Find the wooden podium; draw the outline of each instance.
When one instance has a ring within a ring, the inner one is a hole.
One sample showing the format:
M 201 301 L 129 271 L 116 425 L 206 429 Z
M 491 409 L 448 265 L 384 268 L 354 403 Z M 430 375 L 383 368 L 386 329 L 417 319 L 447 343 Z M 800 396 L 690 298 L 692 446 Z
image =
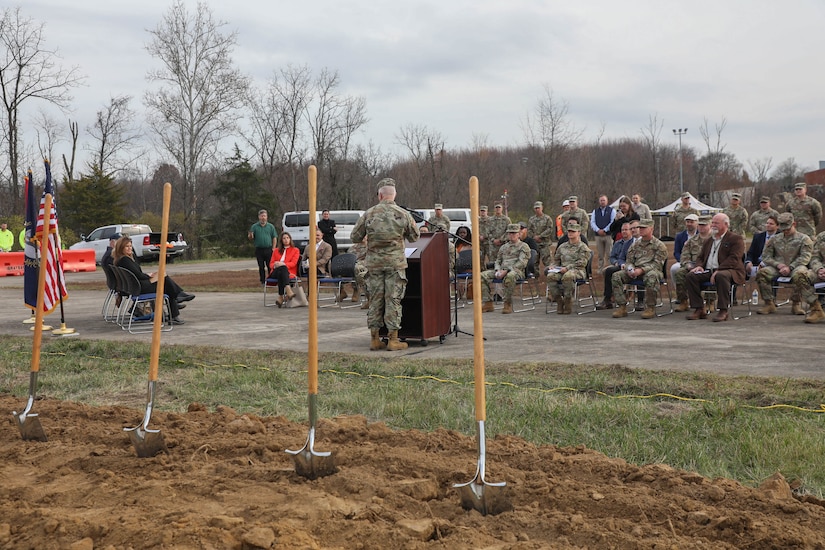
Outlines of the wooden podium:
M 439 337 L 442 342 L 451 329 L 449 262 L 446 232 L 422 234 L 419 240 L 413 243 L 407 243 L 407 284 L 405 296 L 402 301 L 402 317 L 399 338 L 407 340 L 420 339 L 422 345 L 427 345 L 427 338 Z

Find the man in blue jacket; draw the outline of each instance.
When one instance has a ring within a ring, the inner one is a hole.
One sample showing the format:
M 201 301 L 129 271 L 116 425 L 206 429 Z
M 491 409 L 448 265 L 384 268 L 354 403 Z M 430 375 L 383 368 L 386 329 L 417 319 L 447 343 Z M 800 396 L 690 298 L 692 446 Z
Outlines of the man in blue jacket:
M 603 301 L 596 308 L 600 310 L 612 309 L 614 306 L 614 302 L 612 284 L 612 278 L 613 274 L 620 270 L 624 269 L 627 252 L 633 242 L 631 225 L 638 225 L 639 221 L 635 220 L 631 222 L 623 224 L 621 230 L 621 239 L 616 241 L 612 247 L 609 259 L 609 264 L 604 270 L 604 277 L 605 285 Z

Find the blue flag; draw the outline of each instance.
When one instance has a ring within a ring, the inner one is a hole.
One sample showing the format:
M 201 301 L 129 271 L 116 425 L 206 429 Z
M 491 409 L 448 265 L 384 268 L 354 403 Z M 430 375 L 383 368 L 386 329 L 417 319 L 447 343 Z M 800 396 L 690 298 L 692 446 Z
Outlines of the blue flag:
M 25 219 L 24 228 L 25 232 L 24 263 L 24 299 L 25 305 L 34 311 L 37 306 L 38 271 L 39 267 L 38 252 L 32 240 L 35 234 L 37 218 L 37 208 L 34 198 L 34 187 L 32 173 L 30 169 L 25 179 Z

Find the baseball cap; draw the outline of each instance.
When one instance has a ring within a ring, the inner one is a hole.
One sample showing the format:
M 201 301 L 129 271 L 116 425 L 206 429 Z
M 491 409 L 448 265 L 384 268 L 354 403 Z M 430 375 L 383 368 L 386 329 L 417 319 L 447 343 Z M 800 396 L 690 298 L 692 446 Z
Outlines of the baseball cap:
M 698 224 L 701 225 L 706 225 L 710 224 L 711 220 L 711 216 L 707 215 L 703 215 L 703 216 L 698 217 Z
M 794 189 L 802 189 L 806 188 L 806 183 L 804 182 L 799 182 L 794 185 Z
M 695 214 L 690 214 L 684 217 L 685 220 L 699 221 L 699 216 Z
M 780 230 L 785 230 L 790 228 L 794 222 L 794 218 L 793 214 L 789 212 L 784 212 L 786 213 L 781 213 L 778 217 L 778 226 Z
M 536 201 L 533 206 L 533 208 L 538 208 L 543 207 L 543 205 L 542 201 Z
M 520 228 L 518 224 L 509 224 L 507 227 L 507 233 L 516 233 L 520 232 Z
M 654 222 L 652 219 L 648 218 L 646 219 L 641 219 L 639 222 L 639 227 L 652 227 L 654 226 Z
M 562 206 L 569 206 L 569 200 L 564 200 L 562 204 Z

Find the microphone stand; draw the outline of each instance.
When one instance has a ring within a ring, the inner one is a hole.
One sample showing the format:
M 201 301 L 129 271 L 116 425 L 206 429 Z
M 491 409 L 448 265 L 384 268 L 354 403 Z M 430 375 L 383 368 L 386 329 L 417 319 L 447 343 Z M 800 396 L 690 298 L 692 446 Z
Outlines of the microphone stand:
M 470 336 L 474 336 L 474 334 L 460 329 L 458 323 L 458 288 L 457 279 L 454 272 L 453 279 L 455 288 L 453 300 L 453 325 L 448 334 L 454 334 L 457 338 L 459 334 L 464 334 Z M 457 239 L 467 243 L 467 241 L 448 231 L 424 219 L 418 212 L 403 205 L 396 205 L 398 206 L 411 214 L 414 220 L 419 223 L 423 222 L 429 229 L 435 228 L 434 232 L 443 232 L 455 240 Z M 458 253 L 454 246 L 453 253 L 453 266 L 457 265 Z

